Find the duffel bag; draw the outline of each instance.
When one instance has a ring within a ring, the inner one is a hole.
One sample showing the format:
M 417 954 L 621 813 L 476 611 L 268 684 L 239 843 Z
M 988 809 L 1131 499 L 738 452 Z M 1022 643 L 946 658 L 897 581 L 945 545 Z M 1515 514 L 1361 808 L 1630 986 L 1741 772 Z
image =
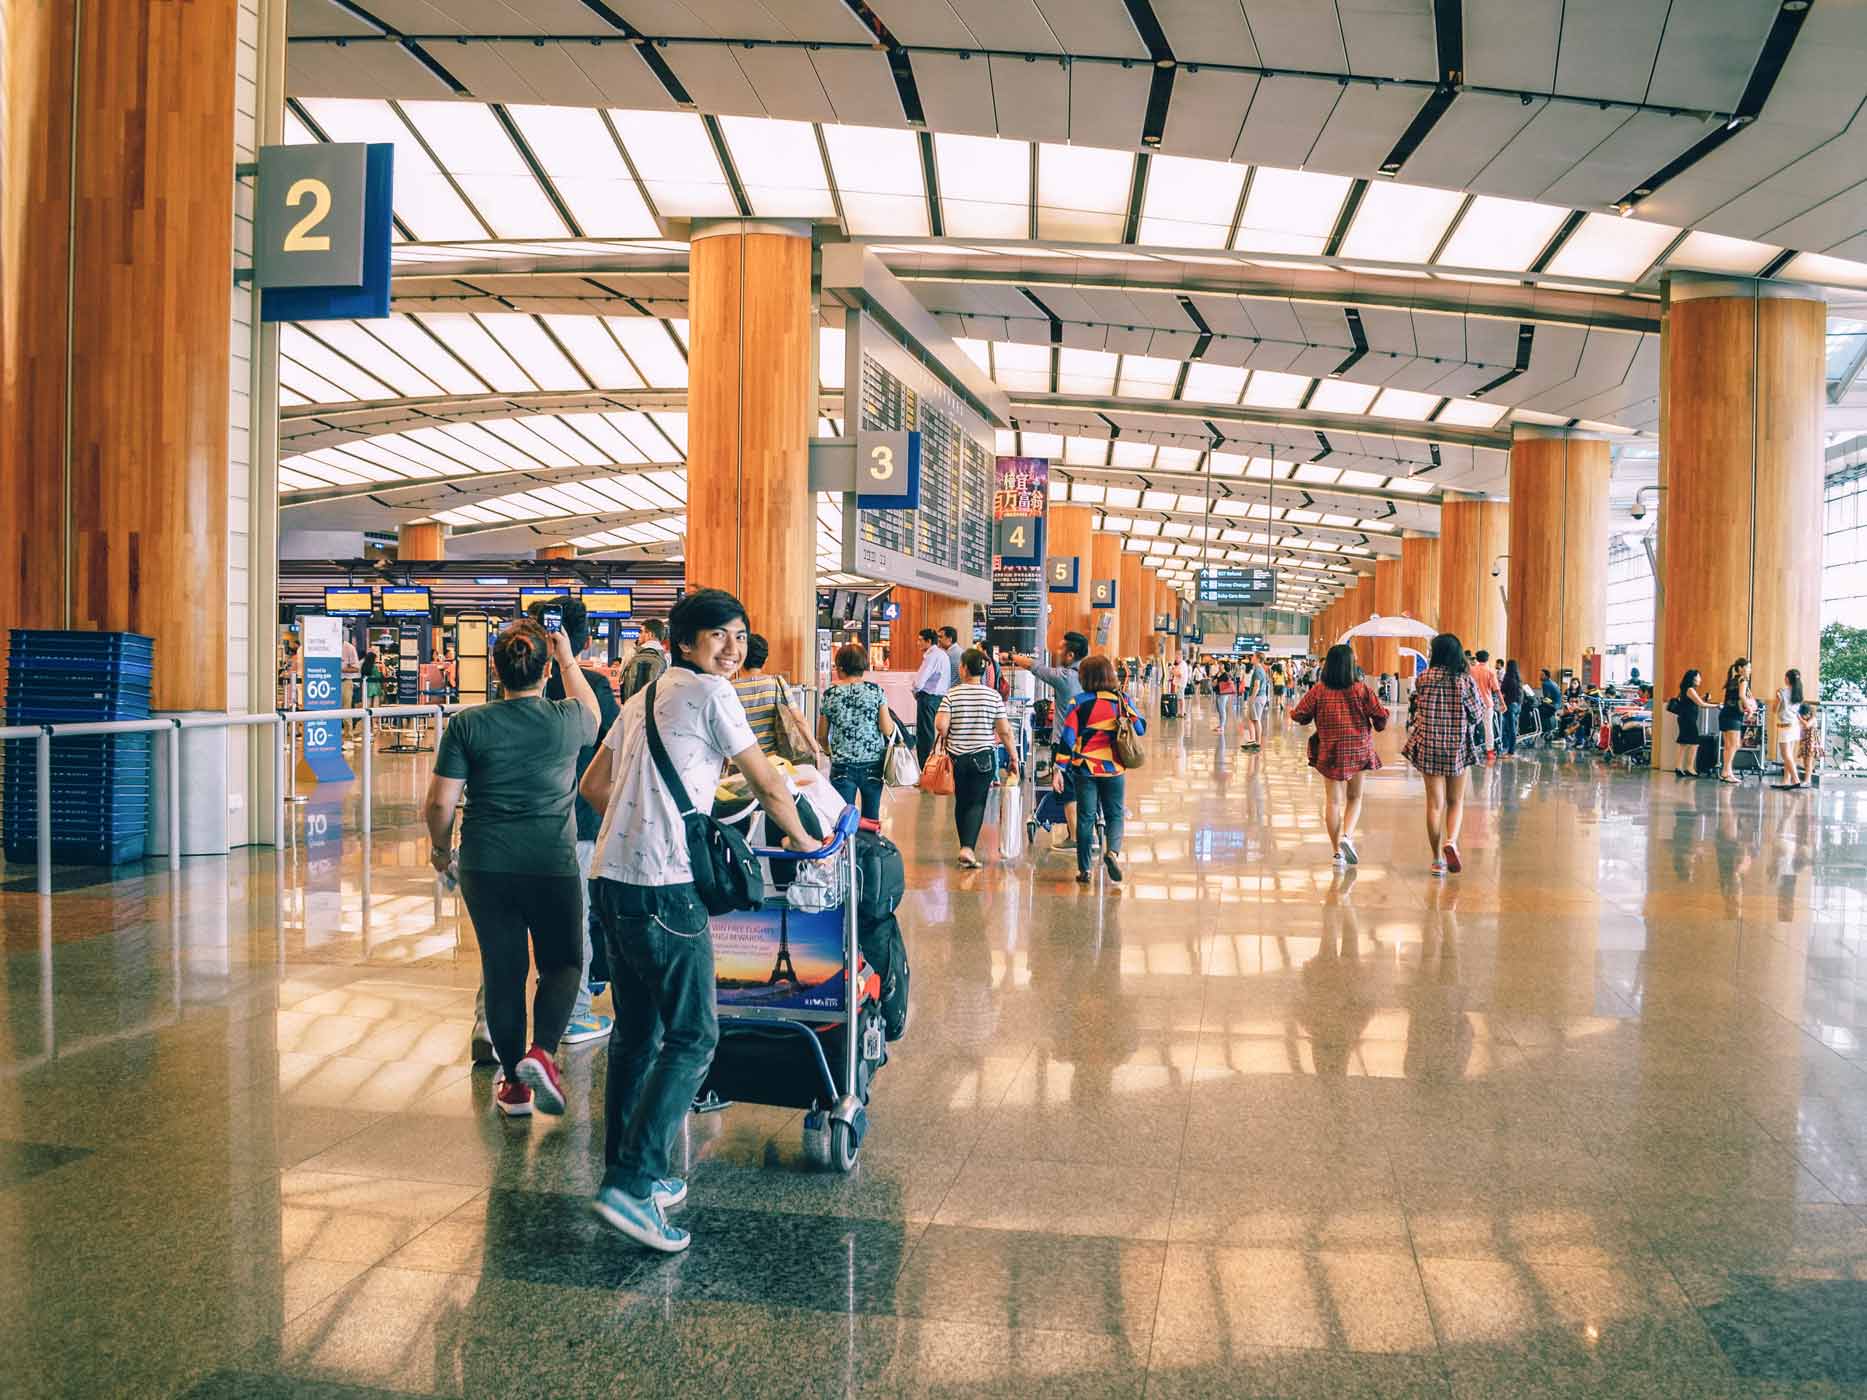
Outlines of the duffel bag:
M 886 1039 L 891 1042 L 901 1038 L 907 1024 L 910 970 L 904 941 L 898 921 L 891 913 L 873 922 L 859 923 L 859 943 L 863 959 L 881 980 L 880 1006 Z
M 893 914 L 902 901 L 905 891 L 905 866 L 899 847 L 883 834 L 864 829 L 857 831 L 855 855 L 859 890 L 858 915 L 860 926 L 865 928 Z

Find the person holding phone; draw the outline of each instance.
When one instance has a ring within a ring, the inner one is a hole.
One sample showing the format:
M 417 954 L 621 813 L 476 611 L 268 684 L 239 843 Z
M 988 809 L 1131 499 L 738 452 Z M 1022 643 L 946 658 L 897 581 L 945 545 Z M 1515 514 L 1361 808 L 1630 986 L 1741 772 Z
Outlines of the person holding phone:
M 535 621 L 524 617 L 502 628 L 492 650 L 503 698 L 455 715 L 441 736 L 423 809 L 435 871 L 445 874 L 458 863 L 460 890 L 480 945 L 487 1029 L 500 1069 L 494 1092 L 495 1107 L 509 1117 L 563 1113 L 566 1104 L 555 1058 L 583 977 L 583 877 L 577 862 L 573 803 L 578 755 L 598 734 L 599 706 L 563 632 L 548 633 Z M 552 701 L 544 695 L 548 660 L 555 661 L 568 698 Z M 526 987 L 534 959 L 538 973 L 527 1049 Z M 464 795 L 465 809 L 458 857 L 452 842 L 454 818 Z

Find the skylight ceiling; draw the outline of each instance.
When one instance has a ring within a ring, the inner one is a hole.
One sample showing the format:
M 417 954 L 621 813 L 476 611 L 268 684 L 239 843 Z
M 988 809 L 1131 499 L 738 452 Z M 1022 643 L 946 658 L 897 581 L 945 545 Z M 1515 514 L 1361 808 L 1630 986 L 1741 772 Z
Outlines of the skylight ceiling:
M 1050 241 L 1109 257 L 1111 245 L 1173 249 L 1277 265 L 1282 258 L 1329 258 L 1344 267 L 1441 267 L 1619 287 L 1651 284 L 1660 267 L 1761 271 L 1784 249 L 1712 228 L 1680 240 L 1681 228 L 1596 207 L 1564 238 L 1572 206 L 1485 194 L 1472 199 L 1450 190 L 1401 181 L 1357 182 L 1343 175 L 1175 155 L 1143 156 L 1091 146 L 938 131 L 925 149 L 913 130 L 740 115 L 706 118 L 688 111 L 303 97 L 287 123 L 286 140 L 388 141 L 395 144 L 397 236 L 425 242 L 525 241 L 531 257 L 575 249 L 564 239 L 653 240 L 666 221 L 719 216 L 804 217 L 837 224 L 849 237 Z M 1856 248 L 1850 227 L 1804 245 L 1780 275 L 1867 287 L 1867 264 L 1839 256 Z M 1359 187 L 1347 227 L 1337 227 Z

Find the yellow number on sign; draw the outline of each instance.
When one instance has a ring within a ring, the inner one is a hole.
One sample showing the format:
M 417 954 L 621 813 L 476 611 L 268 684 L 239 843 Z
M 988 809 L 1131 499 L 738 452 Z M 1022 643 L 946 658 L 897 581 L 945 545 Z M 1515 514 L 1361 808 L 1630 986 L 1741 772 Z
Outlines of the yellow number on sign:
M 1022 548 L 1026 546 L 1025 526 L 1021 524 L 1012 528 L 1008 542 L 1015 548 Z
M 286 252 L 307 251 L 328 251 L 332 245 L 329 235 L 311 233 L 330 213 L 332 198 L 328 184 L 314 178 L 306 177 L 298 180 L 290 187 L 284 204 L 292 209 L 309 199 L 311 210 L 293 226 L 283 241 L 282 250 Z
M 873 480 L 880 482 L 890 480 L 896 471 L 891 447 L 886 444 L 877 444 L 871 450 L 872 465 L 869 471 Z

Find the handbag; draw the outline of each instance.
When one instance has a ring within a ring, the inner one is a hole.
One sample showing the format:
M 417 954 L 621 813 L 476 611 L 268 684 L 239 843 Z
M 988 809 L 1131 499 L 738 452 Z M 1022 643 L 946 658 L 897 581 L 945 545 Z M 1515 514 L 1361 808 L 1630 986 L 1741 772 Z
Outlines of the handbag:
M 795 764 L 807 764 L 819 767 L 825 766 L 822 753 L 803 719 L 789 701 L 790 687 L 781 676 L 779 682 L 783 698 L 777 706 L 777 728 L 774 738 L 774 748 L 777 755 Z
M 931 754 L 920 775 L 919 786 L 922 791 L 936 796 L 952 796 L 955 791 L 952 760 L 942 747 Z
M 918 786 L 921 776 L 921 770 L 913 748 L 896 737 L 890 744 L 884 760 L 884 776 L 888 786 L 901 788 L 910 788 Z
M 744 836 L 710 814 L 696 811 L 660 737 L 654 711 L 658 680 L 648 686 L 643 710 L 648 747 L 658 772 L 683 819 L 691 873 L 697 895 L 711 915 L 760 909 L 764 896 L 764 880 L 758 862 Z

